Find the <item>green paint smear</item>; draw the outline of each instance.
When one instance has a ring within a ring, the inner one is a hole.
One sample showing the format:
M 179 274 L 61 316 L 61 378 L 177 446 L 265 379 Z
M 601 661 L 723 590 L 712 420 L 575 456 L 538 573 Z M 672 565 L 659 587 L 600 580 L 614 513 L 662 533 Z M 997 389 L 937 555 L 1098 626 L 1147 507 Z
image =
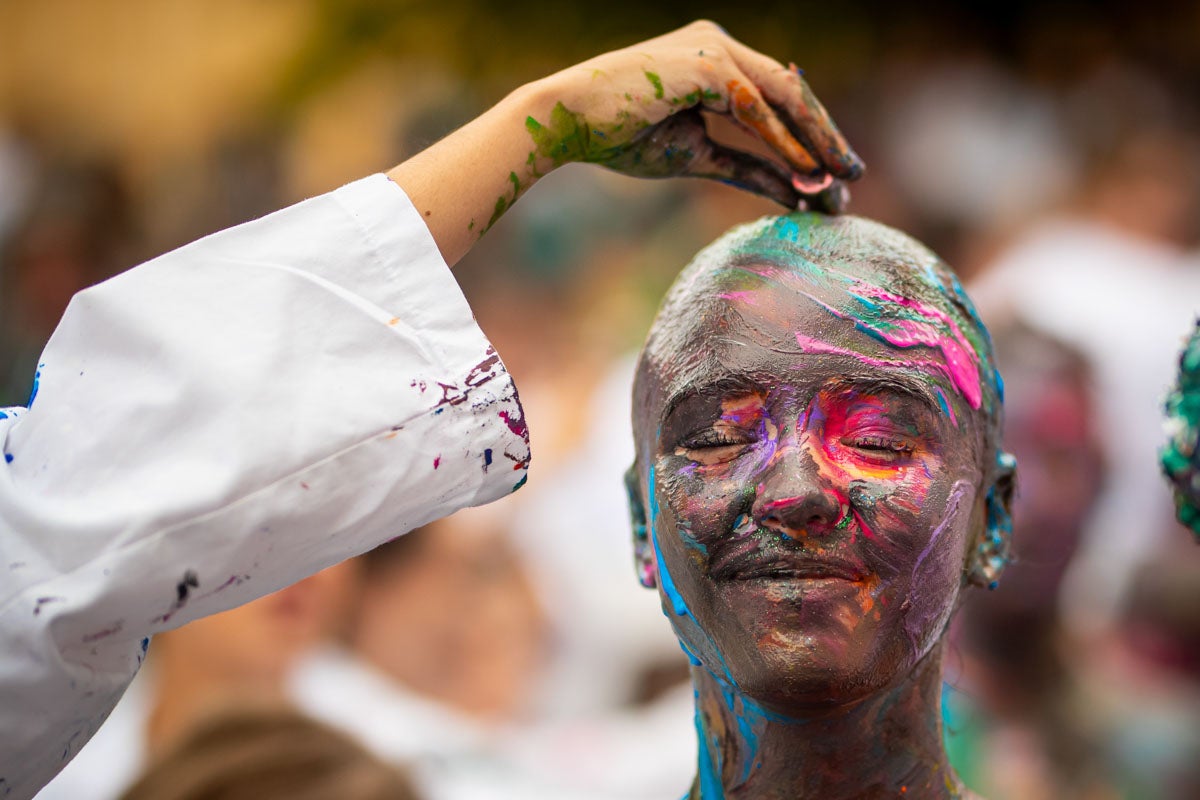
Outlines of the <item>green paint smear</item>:
M 1165 405 L 1168 440 L 1160 455 L 1162 469 L 1173 486 L 1177 518 L 1194 533 L 1200 542 L 1200 448 L 1200 357 L 1200 323 L 1198 321 L 1180 357 L 1177 383 L 1168 396 Z
M 484 230 L 485 232 L 491 228 L 504 214 L 510 205 L 505 196 L 498 197 L 491 217 Z
M 534 143 L 537 156 L 548 159 L 555 168 L 571 162 L 603 163 L 613 157 L 621 149 L 604 143 L 608 134 L 601 130 L 594 131 L 582 114 L 571 111 L 560 102 L 551 111 L 549 122 L 543 124 L 531 116 L 526 119 L 526 127 Z
M 513 186 L 513 191 L 511 199 L 503 195 L 498 196 L 492 216 L 484 229 L 484 233 L 491 228 L 500 218 L 506 211 L 514 205 L 520 194 L 521 190 L 519 179 L 515 172 L 510 172 L 509 179 Z M 473 226 L 473 220 L 470 227 Z
M 654 86 L 656 99 L 662 99 L 664 96 L 664 87 L 659 75 L 650 71 L 645 71 L 644 74 L 650 83 Z

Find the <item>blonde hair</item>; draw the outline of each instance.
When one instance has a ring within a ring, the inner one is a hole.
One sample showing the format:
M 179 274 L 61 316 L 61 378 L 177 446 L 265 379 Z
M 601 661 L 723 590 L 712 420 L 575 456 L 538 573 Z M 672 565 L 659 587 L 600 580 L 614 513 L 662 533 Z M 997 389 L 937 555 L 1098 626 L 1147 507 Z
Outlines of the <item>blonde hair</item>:
M 121 800 L 327 800 L 420 800 L 405 773 L 375 756 L 349 736 L 296 711 L 277 709 L 238 712 L 221 716 L 195 729 L 180 743 L 150 766 L 136 783 L 122 795 Z

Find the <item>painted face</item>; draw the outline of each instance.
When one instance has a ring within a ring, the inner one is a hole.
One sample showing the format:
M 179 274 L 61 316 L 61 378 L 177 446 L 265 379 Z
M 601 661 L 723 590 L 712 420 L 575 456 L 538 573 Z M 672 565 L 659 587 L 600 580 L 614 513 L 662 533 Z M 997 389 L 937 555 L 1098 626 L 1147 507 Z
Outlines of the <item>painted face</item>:
M 956 320 L 936 307 L 896 291 L 896 274 L 886 268 L 794 269 L 745 259 L 695 279 L 688 290 L 694 302 L 677 301 L 670 335 L 653 342 L 641 365 L 639 407 L 649 564 L 684 649 L 694 661 L 771 709 L 845 702 L 879 690 L 908 673 L 941 636 L 964 584 L 964 567 L 986 524 L 987 494 L 981 462 L 981 363 Z

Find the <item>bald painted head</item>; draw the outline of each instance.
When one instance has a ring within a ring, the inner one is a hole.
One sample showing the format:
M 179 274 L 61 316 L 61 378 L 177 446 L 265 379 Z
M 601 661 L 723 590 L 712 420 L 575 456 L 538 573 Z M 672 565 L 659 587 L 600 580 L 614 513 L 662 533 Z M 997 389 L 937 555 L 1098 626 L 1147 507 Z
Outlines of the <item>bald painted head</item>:
M 795 214 L 768 218 L 734 229 L 700 253 L 672 286 L 651 329 L 636 372 L 633 421 L 637 460 L 628 477 L 639 575 L 645 585 L 657 588 L 686 653 L 697 663 L 765 704 L 779 708 L 850 701 L 890 685 L 912 670 L 940 639 L 965 585 L 994 583 L 1007 559 L 1014 464 L 1000 449 L 1002 389 L 988 334 L 951 270 L 919 241 L 862 218 Z

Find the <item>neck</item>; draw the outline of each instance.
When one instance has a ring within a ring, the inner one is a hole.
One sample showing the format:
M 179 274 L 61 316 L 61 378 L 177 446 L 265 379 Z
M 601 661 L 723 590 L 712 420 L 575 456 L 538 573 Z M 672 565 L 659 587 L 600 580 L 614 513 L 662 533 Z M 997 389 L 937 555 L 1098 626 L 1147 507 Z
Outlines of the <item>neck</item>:
M 690 800 L 734 800 L 739 797 L 772 800 L 904 797 L 939 799 L 969 797 L 949 765 L 943 745 L 940 704 L 941 682 L 941 644 L 923 659 L 901 685 L 848 705 L 793 717 L 773 713 L 702 667 L 693 667 L 693 681 L 696 691 L 696 728 L 700 739 L 698 775 L 689 795 Z

